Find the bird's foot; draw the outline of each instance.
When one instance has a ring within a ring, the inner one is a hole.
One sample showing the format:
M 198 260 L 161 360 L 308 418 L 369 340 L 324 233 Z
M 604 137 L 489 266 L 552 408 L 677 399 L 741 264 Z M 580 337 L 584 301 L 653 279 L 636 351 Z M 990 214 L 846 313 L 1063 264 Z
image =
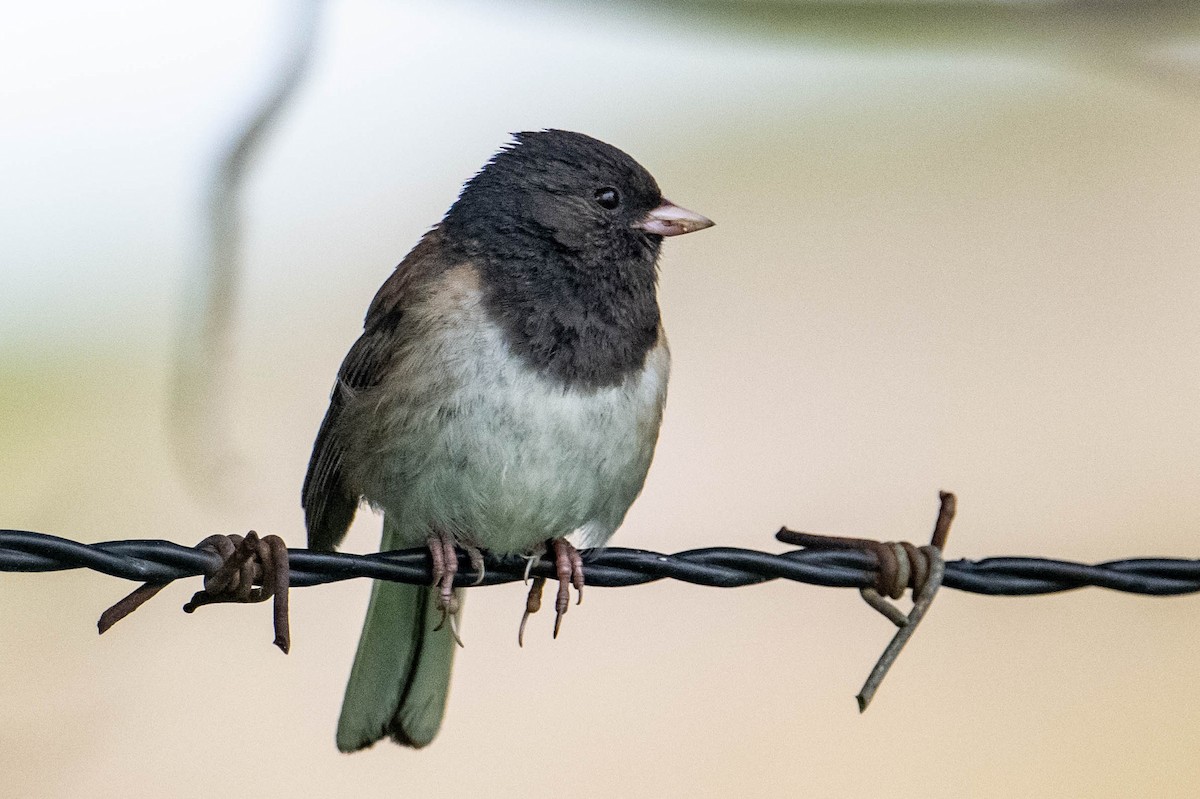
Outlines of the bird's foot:
M 554 554 L 555 570 L 559 584 L 555 604 L 556 616 L 553 637 L 557 638 L 563 617 L 569 607 L 570 587 L 574 587 L 578 594 L 577 604 L 581 603 L 584 584 L 584 576 L 582 559 L 577 549 L 564 538 L 557 538 L 549 542 Z M 526 605 L 519 628 L 518 643 L 523 646 L 523 634 L 529 617 L 540 610 L 542 594 L 547 579 L 539 576 L 534 578 L 527 596 Z M 544 550 L 542 549 L 528 560 L 526 568 L 526 580 L 533 565 Z
M 459 602 L 453 591 L 453 583 L 458 570 L 458 556 L 453 537 L 441 530 L 430 535 L 426 542 L 431 554 L 433 578 L 433 587 L 438 589 L 436 604 L 441 613 L 441 620 L 434 630 L 441 630 L 449 621 L 450 631 L 459 647 L 465 646 L 457 630 Z M 473 568 L 478 557 L 481 573 L 482 557 L 477 548 L 472 555 Z

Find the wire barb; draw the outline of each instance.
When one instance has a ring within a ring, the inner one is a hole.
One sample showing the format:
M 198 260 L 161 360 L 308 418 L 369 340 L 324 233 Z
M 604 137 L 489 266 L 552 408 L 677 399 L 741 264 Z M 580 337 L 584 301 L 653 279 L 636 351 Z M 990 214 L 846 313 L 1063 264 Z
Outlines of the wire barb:
M 878 660 L 856 698 L 861 713 L 865 711 L 888 672 L 930 607 L 944 579 L 945 566 L 942 554 L 956 510 L 956 498 L 953 493 L 939 492 L 940 507 L 930 544 L 919 548 L 908 542 L 882 542 L 868 539 L 817 535 L 781 529 L 775 536 L 782 542 L 819 550 L 856 549 L 873 553 L 878 568 L 875 584 L 860 587 L 860 594 L 867 604 L 890 620 L 899 628 Z M 914 605 L 906 615 L 886 598 L 899 599 L 910 586 L 914 592 Z
M 273 614 L 274 644 L 286 654 L 290 651 L 290 630 L 288 610 L 289 570 L 289 554 L 281 537 L 270 535 L 260 538 L 255 531 L 250 531 L 245 537 L 217 535 L 206 537 L 194 549 L 218 554 L 221 559 L 218 566 L 205 574 L 203 590 L 195 593 L 190 601 L 183 606 L 184 613 L 191 613 L 204 605 L 230 602 L 257 603 L 274 597 Z M 102 613 L 97 626 L 101 635 L 159 592 L 170 581 L 153 581 L 145 583 Z
M 97 622 L 98 633 L 102 635 L 118 622 L 137 609 L 169 584 L 165 582 L 148 582 L 140 586 L 102 613 Z

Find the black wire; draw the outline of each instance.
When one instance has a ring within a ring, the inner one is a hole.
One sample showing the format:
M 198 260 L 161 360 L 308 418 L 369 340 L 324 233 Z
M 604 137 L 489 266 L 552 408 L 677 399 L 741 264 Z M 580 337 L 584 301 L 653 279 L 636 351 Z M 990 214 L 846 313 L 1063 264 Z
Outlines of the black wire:
M 667 554 L 615 547 L 583 552 L 588 585 L 620 588 L 669 578 L 706 586 L 730 588 L 779 579 L 832 587 L 863 587 L 875 584 L 876 563 L 873 555 L 860 551 L 794 550 L 777 554 L 725 546 Z M 1001 557 L 978 560 L 947 561 L 943 586 L 980 594 L 1009 596 L 1047 594 L 1091 586 L 1144 595 L 1167 596 L 1200 592 L 1200 560 L 1156 558 L 1127 559 L 1091 565 L 1043 558 Z M 0 530 L 0 572 L 45 572 L 84 568 L 137 582 L 162 582 L 209 573 L 221 563 L 218 555 L 162 540 L 125 540 L 88 544 L 34 532 Z M 422 548 L 367 555 L 289 549 L 291 586 L 302 587 L 365 577 L 414 584 L 430 583 L 429 552 Z M 484 586 L 523 580 L 525 573 L 525 558 L 486 556 Z M 543 559 L 535 564 L 530 574 L 554 578 L 554 565 Z M 475 581 L 464 555 L 456 584 L 467 586 Z

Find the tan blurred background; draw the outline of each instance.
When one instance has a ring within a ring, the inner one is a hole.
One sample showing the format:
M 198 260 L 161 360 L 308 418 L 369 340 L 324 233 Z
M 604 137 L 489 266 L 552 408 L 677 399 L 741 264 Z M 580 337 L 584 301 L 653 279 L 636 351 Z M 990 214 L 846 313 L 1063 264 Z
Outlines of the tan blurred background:
M 948 556 L 1041 555 L 1089 561 L 1128 556 L 1200 556 L 1200 271 L 1200 17 L 1184 4 L 1129 14 L 1097 4 L 844 4 L 576 5 L 345 1 L 323 9 L 312 71 L 249 171 L 228 411 L 237 450 L 236 489 L 215 502 L 172 452 L 168 408 L 178 323 L 204 252 L 203 190 L 218 149 L 261 92 L 286 37 L 287 3 L 122 3 L 23 6 L 0 31 L 0 525 L 87 540 L 152 537 L 190 544 L 214 532 L 268 531 L 304 545 L 298 486 L 335 371 L 378 284 L 510 131 L 551 126 L 585 131 L 625 149 L 654 172 L 668 197 L 718 220 L 716 229 L 666 245 L 660 295 L 676 361 L 666 421 L 650 480 L 614 543 L 669 552 L 708 544 L 771 548 L 778 527 L 924 540 L 942 488 L 961 498 Z M 524 650 L 514 642 L 524 589 L 511 585 L 472 592 L 446 725 L 432 748 L 418 753 L 387 745 L 350 757 L 335 752 L 332 731 L 370 586 L 364 581 L 292 592 L 293 654 L 273 649 L 266 606 L 178 610 L 196 584 L 174 586 L 101 639 L 95 617 L 132 586 L 97 574 L 0 575 L 0 796 L 655 796 L 1194 797 L 1200 784 L 1199 598 L 1153 599 L 1089 590 L 1049 598 L 996 599 L 945 591 L 864 717 L 852 697 L 892 631 L 850 592 L 779 583 L 727 592 L 667 582 L 624 591 L 593 589 L 551 642 L 549 614 L 533 619 Z M 379 521 L 363 513 L 346 547 L 374 552 Z

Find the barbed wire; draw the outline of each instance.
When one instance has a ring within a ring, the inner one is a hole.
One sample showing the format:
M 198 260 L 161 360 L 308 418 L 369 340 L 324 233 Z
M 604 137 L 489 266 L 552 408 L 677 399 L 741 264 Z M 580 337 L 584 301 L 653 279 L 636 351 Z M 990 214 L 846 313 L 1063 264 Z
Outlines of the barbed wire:
M 733 588 L 780 579 L 827 587 L 858 588 L 874 586 L 879 566 L 871 552 L 801 549 L 777 553 L 730 547 L 710 547 L 669 554 L 627 548 L 611 547 L 583 552 L 589 586 L 625 587 L 672 579 L 708 587 Z M 1132 558 L 1091 564 L 1036 557 L 993 557 L 946 561 L 943 587 L 992 596 L 1031 596 L 1095 587 L 1133 594 L 1167 596 L 1200 593 L 1200 559 Z M 220 555 L 165 540 L 119 540 L 88 544 L 42 533 L 0 529 L 0 572 L 53 572 L 83 568 L 131 581 L 166 582 L 209 574 L 222 564 Z M 288 548 L 291 587 L 306 587 L 360 578 L 379 579 L 411 584 L 428 584 L 432 578 L 428 549 L 421 548 L 361 555 Z M 478 585 L 497 585 L 526 579 L 526 558 L 485 554 L 485 575 Z M 455 585 L 466 587 L 476 584 L 468 559 L 463 555 Z M 528 572 L 534 576 L 555 577 L 553 562 L 542 559 Z
M 804 548 L 778 554 L 731 547 L 713 547 L 668 554 L 624 548 L 585 549 L 586 581 L 592 586 L 627 587 L 669 578 L 705 586 L 731 588 L 781 579 L 823 586 L 857 588 L 865 601 L 899 627 L 857 695 L 860 711 L 865 710 L 892 664 L 925 616 L 941 586 L 992 596 L 1040 595 L 1093 586 L 1129 593 L 1166 596 L 1200 592 L 1200 559 L 1138 558 L 1088 564 L 1034 557 L 1007 557 L 945 562 L 942 555 L 957 505 L 953 493 L 939 492 L 940 508 L 929 545 L 816 535 L 781 528 L 775 538 Z M 568 606 L 568 581 L 581 591 L 583 576 L 564 577 L 554 557 L 508 557 L 459 550 L 457 574 L 425 548 L 361 555 L 289 549 L 277 535 L 210 536 L 192 548 L 164 540 L 124 540 L 89 544 L 35 532 L 0 529 L 0 572 L 48 572 L 83 568 L 144 583 L 101 614 L 97 627 L 102 634 L 177 579 L 203 575 L 205 585 L 183 608 L 187 612 L 212 603 L 274 601 L 274 642 L 285 654 L 289 649 L 288 589 L 366 577 L 425 586 L 452 573 L 455 585 L 465 587 L 533 580 L 518 633 L 520 644 L 528 617 L 540 608 L 542 588 L 549 578 L 561 581 L 556 604 L 555 637 Z M 887 600 L 899 598 L 911 587 L 914 605 L 906 614 Z

